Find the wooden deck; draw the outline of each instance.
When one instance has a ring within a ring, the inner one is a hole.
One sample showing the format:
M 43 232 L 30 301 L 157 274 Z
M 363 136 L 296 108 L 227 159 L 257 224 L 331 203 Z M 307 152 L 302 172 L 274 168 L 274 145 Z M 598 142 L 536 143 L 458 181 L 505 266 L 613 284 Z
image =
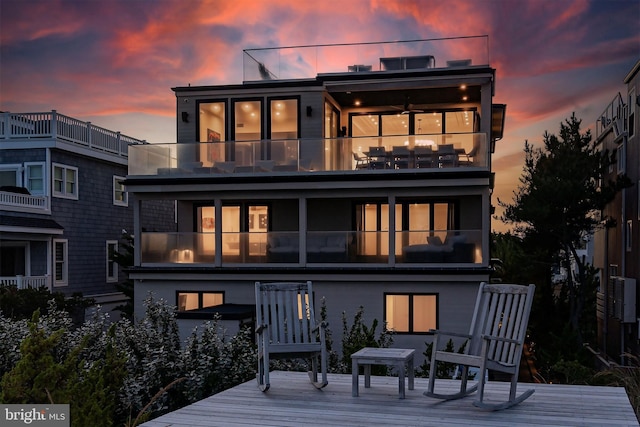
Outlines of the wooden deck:
M 525 426 L 640 426 L 624 390 L 618 387 L 577 386 L 536 384 L 518 384 L 518 392 L 534 387 L 537 391 L 522 404 L 500 412 L 488 412 L 473 406 L 473 395 L 460 400 L 444 402 L 423 396 L 423 392 L 427 387 L 427 379 L 415 378 L 415 390 L 406 390 L 406 399 L 398 399 L 398 379 L 394 377 L 371 377 L 371 388 L 364 389 L 362 374 L 360 378 L 360 397 L 351 397 L 352 379 L 350 375 L 329 374 L 329 385 L 321 390 L 314 389 L 306 373 L 277 371 L 271 373 L 271 388 L 265 393 L 259 391 L 255 379 L 143 424 L 144 427 L 251 426 L 367 426 L 481 426 L 502 427 Z M 508 393 L 509 383 L 490 382 L 485 390 L 487 399 L 502 400 Z M 439 380 L 440 390 L 455 390 L 459 383 L 453 380 Z

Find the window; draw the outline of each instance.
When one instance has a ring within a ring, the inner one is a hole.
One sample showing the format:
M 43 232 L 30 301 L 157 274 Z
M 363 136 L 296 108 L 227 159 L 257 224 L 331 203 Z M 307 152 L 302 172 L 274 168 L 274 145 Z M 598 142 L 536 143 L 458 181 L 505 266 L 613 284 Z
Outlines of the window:
M 54 239 L 53 243 L 54 249 L 54 286 L 66 286 L 68 283 L 68 241 L 65 239 Z
M 113 176 L 113 204 L 120 206 L 128 206 L 128 197 L 127 193 L 125 189 L 124 182 L 125 178 L 118 176 Z
M 636 102 L 635 89 L 629 93 L 629 100 L 628 107 L 629 105 L 628 122 L 628 134 L 629 138 L 634 137 L 635 133 L 635 110 Z
M 438 296 L 435 294 L 385 294 L 384 309 L 384 317 L 388 329 L 392 330 L 396 333 L 428 333 L 433 329 L 437 329 L 437 314 Z
M 625 172 L 626 160 L 626 153 L 624 139 L 621 144 L 619 144 L 616 150 L 617 168 L 617 174 L 621 174 Z
M 53 195 L 57 197 L 76 199 L 78 199 L 78 168 L 57 164 L 53 164 Z
M 32 195 L 45 195 L 44 174 L 44 164 L 40 163 L 25 163 L 25 181 L 26 187 Z
M 198 119 L 198 128 L 199 141 L 202 143 L 199 149 L 199 160 L 203 166 L 208 167 L 213 166 L 215 162 L 226 161 L 225 144 L 220 144 L 221 141 L 226 141 L 226 102 L 222 101 L 207 101 L 198 103 L 199 114 Z
M 10 164 L 6 164 L 4 165 L 0 165 L 0 187 L 3 186 L 19 187 L 22 186 L 20 170 L 22 165 L 16 164 L 18 165 Z
M 632 249 L 632 220 L 627 220 L 625 231 L 626 251 L 631 253 Z
M 235 141 L 257 141 L 262 139 L 262 102 L 259 100 L 244 100 L 234 102 L 234 119 Z
M 114 240 L 108 240 L 106 243 L 106 282 L 118 282 L 118 264 L 114 260 L 114 255 L 118 250 L 118 242 Z
M 224 292 L 212 292 L 195 291 L 191 292 L 177 292 L 177 303 L 178 311 L 185 311 L 196 310 L 202 308 L 211 307 L 223 304 L 224 302 Z

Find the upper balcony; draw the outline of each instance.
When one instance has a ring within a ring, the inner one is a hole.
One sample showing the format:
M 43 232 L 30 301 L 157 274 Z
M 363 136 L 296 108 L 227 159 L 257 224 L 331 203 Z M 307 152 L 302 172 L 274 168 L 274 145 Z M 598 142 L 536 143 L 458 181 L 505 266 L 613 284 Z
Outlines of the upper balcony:
M 626 119 L 627 115 L 627 107 L 624 103 L 622 96 L 619 92 L 605 109 L 597 120 L 595 128 L 596 132 L 596 138 L 598 138 L 606 133 L 611 129 L 613 130 L 616 139 L 625 132 L 627 131 L 627 123 Z
M 50 112 L 34 113 L 0 113 L 0 149 L 7 147 L 14 148 L 21 148 L 25 140 L 35 140 L 52 139 L 87 148 L 92 151 L 103 153 L 121 158 L 127 158 L 129 145 L 146 144 L 146 141 L 136 139 L 117 132 L 96 126 L 88 122 L 84 122 L 74 118 L 60 114 L 54 110 Z
M 411 135 L 374 137 L 246 141 L 193 143 L 153 144 L 138 145 L 129 147 L 128 176 L 203 175 L 302 173 L 340 171 L 388 173 L 400 173 L 407 170 L 439 171 L 457 168 L 489 169 L 487 134 L 481 133 L 458 134 Z
M 488 36 L 479 36 L 371 43 L 341 44 L 249 49 L 243 50 L 243 77 L 245 82 L 267 80 L 282 80 L 312 78 L 320 74 L 355 72 L 377 72 L 460 67 L 485 66 L 489 65 L 489 57 Z

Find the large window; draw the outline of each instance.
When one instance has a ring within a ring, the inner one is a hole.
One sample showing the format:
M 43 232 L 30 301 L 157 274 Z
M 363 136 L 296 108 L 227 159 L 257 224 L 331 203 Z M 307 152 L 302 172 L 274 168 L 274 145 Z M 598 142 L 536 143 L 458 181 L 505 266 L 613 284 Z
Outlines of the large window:
M 437 295 L 433 294 L 389 294 L 384 294 L 384 317 L 388 328 L 396 333 L 427 333 L 434 329 L 437 329 L 437 305 L 438 307 Z
M 108 240 L 106 243 L 106 282 L 118 282 L 118 265 L 114 259 L 114 255 L 118 250 L 118 242 L 114 240 Z
M 53 164 L 53 195 L 58 197 L 78 199 L 78 168 L 57 164 Z
M 177 292 L 177 303 L 178 311 L 187 311 L 216 306 L 224 303 L 224 292 L 213 292 L 195 291 L 193 292 Z
M 54 239 L 53 243 L 54 255 L 54 286 L 66 286 L 68 283 L 68 241 L 65 239 Z
M 226 160 L 224 144 L 219 144 L 218 142 L 227 140 L 226 135 L 226 102 L 222 101 L 207 101 L 198 103 L 199 116 L 198 121 L 199 130 L 198 134 L 199 140 L 202 144 L 199 149 L 199 161 L 202 162 L 203 166 L 210 167 L 216 162 Z
M 242 100 L 234 102 L 234 125 L 235 141 L 257 141 L 262 139 L 262 104 L 261 100 Z
M 419 201 L 398 201 L 395 207 L 395 255 L 401 255 L 403 246 L 427 243 L 428 236 L 437 236 L 444 242 L 450 230 L 456 229 L 455 212 L 455 202 L 423 200 Z M 358 232 L 358 254 L 363 255 L 379 255 L 386 256 L 389 252 L 389 204 L 374 201 L 356 205 L 356 228 Z

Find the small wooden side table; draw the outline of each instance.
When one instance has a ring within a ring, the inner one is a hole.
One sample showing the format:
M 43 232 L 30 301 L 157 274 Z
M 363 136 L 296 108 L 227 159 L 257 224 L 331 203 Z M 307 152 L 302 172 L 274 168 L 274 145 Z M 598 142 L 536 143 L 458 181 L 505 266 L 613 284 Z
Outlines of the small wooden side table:
M 365 388 L 370 388 L 371 365 L 392 365 L 396 367 L 398 371 L 399 385 L 399 399 L 405 399 L 405 375 L 409 377 L 408 384 L 408 390 L 414 390 L 414 349 L 380 348 L 372 348 L 366 347 L 351 355 L 352 363 L 352 396 L 356 398 L 359 394 L 359 366 L 363 365 L 364 369 L 365 383 Z

